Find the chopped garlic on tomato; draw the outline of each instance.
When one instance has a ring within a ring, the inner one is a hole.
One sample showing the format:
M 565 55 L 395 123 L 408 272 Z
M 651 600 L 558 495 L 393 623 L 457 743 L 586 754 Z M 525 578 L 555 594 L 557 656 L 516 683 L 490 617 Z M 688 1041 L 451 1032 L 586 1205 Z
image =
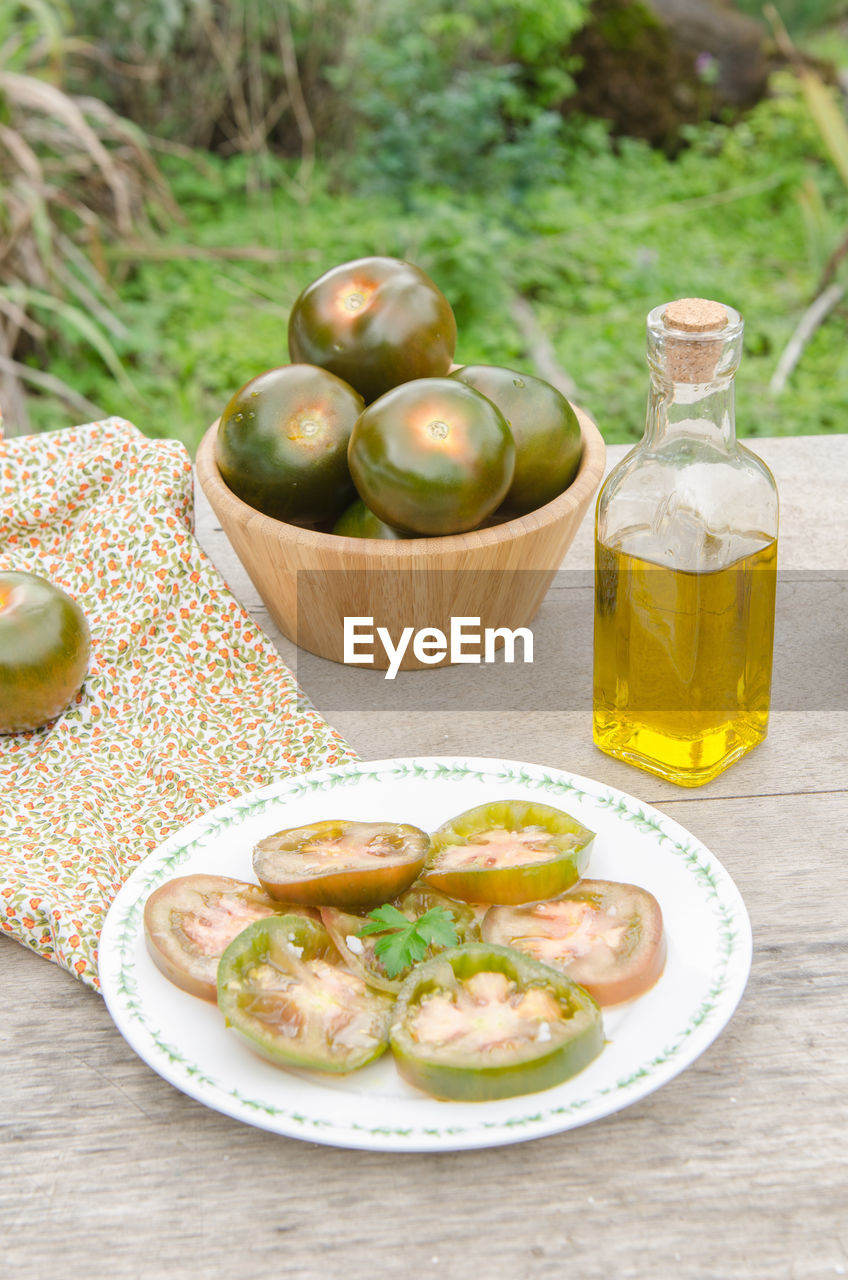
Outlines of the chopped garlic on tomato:
M 543 988 L 537 987 L 529 987 L 519 1001 L 517 1007 L 524 1017 L 538 1019 L 544 1021 L 557 1018 L 558 1006 L 553 996 Z
M 551 1038 L 551 1022 L 559 1020 L 560 1012 L 555 998 L 541 987 L 531 987 L 521 993 L 515 983 L 499 972 L 481 971 L 457 986 L 452 992 L 437 991 L 423 998 L 412 1020 L 410 1031 L 416 1042 L 442 1046 L 448 1044 L 465 1052 L 478 1053 L 522 1041 L 547 1040 Z
M 562 850 L 551 843 L 551 832 L 537 824 L 513 831 L 498 827 L 476 833 L 474 838 L 460 844 L 446 846 L 436 856 L 434 864 L 439 870 L 459 868 L 467 866 L 494 867 L 505 867 L 547 861 L 560 856 Z
M 607 911 L 598 911 L 589 903 L 576 900 L 565 900 L 539 904 L 533 908 L 532 915 L 538 918 L 545 934 L 536 933 L 529 918 L 523 919 L 521 928 L 527 931 L 515 935 L 512 940 L 522 951 L 544 961 L 582 957 L 602 947 L 612 952 L 619 948 L 627 926 L 613 923 Z
M 342 1047 L 357 1047 L 376 1042 L 373 1008 L 369 1005 L 367 986 L 361 978 L 321 959 L 303 962 L 298 977 L 291 976 L 274 964 L 261 964 L 252 968 L 249 975 L 249 989 L 256 997 L 246 1008 L 253 1016 L 291 1036 L 310 1031 Z
M 221 955 L 233 938 L 250 924 L 273 913 L 273 908 L 249 902 L 235 895 L 223 894 L 210 894 L 204 898 L 204 907 L 202 911 L 172 911 L 172 918 L 185 937 L 202 953 L 217 956 Z
M 502 973 L 497 971 L 480 971 L 465 981 L 463 985 L 466 991 L 473 1001 L 478 1004 L 486 1004 L 501 1001 L 506 1001 L 515 988 L 515 984 Z
M 273 874 L 278 876 L 286 872 L 304 873 L 366 869 L 402 855 L 402 847 L 397 838 L 387 834 L 378 834 L 363 844 L 362 839 L 352 835 L 327 836 L 321 835 L 304 841 L 292 849 L 267 849 L 266 854 L 273 859 Z

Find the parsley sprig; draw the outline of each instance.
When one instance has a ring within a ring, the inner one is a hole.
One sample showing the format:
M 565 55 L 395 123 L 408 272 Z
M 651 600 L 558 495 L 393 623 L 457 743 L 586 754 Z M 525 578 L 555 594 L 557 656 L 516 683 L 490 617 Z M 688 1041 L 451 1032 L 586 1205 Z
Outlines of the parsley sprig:
M 370 911 L 368 921 L 359 932 L 360 937 L 379 934 L 374 949 L 390 979 L 397 976 L 410 966 L 424 959 L 431 945 L 441 948 L 457 944 L 457 934 L 451 914 L 441 906 L 431 908 L 418 918 L 411 921 L 399 910 L 389 903 Z

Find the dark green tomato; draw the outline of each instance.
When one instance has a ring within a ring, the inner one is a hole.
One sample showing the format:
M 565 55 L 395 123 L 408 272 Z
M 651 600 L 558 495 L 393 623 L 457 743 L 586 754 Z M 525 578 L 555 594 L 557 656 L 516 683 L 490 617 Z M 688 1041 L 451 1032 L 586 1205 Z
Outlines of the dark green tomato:
M 513 480 L 502 507 L 504 514 L 521 515 L 548 503 L 570 486 L 577 474 L 582 454 L 582 441 L 579 423 L 571 405 L 554 386 L 538 378 L 498 366 L 468 365 L 449 375 L 488 397 L 500 409 L 512 432 L 516 446 L 516 461 Z
M 275 833 L 259 841 L 254 850 L 253 865 L 256 875 L 266 892 L 281 901 L 303 905 L 334 906 L 351 911 L 368 910 L 397 896 L 415 881 L 424 865 L 430 845 L 428 834 L 408 824 L 335 820 L 327 820 Z
M 369 402 L 398 384 L 418 378 L 445 375 L 451 367 L 457 336 L 456 323 L 449 303 L 434 283 L 416 266 L 394 258 L 368 257 L 336 266 L 305 288 L 294 304 L 289 319 L 288 338 L 291 360 L 323 366 L 353 386 Z
M 412 1085 L 440 1099 L 472 1102 L 511 1097 L 550 1088 L 573 1076 L 595 1058 L 603 1048 L 604 1034 L 600 1010 L 592 997 L 564 975 L 512 949 L 484 943 L 471 943 L 445 951 L 415 967 L 398 994 L 390 1032 L 390 1044 L 399 1073 Z
M 344 511 L 331 530 L 334 535 L 361 538 L 374 538 L 384 540 L 397 540 L 408 536 L 394 529 L 376 516 L 361 499 L 357 499 Z
M 513 905 L 543 901 L 560 895 L 576 883 L 588 864 L 594 834 L 570 815 L 551 806 L 532 801 L 516 800 L 479 805 L 444 824 L 431 836 L 432 850 L 421 878 L 424 883 L 465 902 Z
M 348 454 L 351 474 L 362 500 L 385 523 L 411 534 L 434 535 L 461 533 L 474 528 L 500 505 L 510 485 L 515 465 L 515 445 L 503 416 L 491 402 L 477 392 L 447 377 L 413 380 L 393 389 L 365 409 L 353 429 Z
M 347 971 L 322 923 L 295 914 L 261 918 L 240 933 L 226 948 L 218 967 L 218 1005 L 228 1024 L 237 1030 L 258 1053 L 277 1065 L 309 1068 L 332 1072 L 346 1072 L 364 1066 L 385 1051 L 393 1002 L 391 997 L 368 987 L 362 978 Z
M 265 372 L 244 385 L 228 403 L 219 422 L 216 444 L 216 458 L 223 480 L 236 495 L 253 508 L 282 521 L 305 524 L 334 519 L 356 495 L 347 465 L 347 448 L 352 428 L 365 404 L 358 392 L 326 370 L 302 364 L 294 364 Z
M 8 734 L 35 730 L 54 720 L 72 701 L 81 688 L 87 672 L 90 654 L 90 632 L 83 612 L 75 600 L 45 578 L 25 571 L 0 571 L 0 733 Z

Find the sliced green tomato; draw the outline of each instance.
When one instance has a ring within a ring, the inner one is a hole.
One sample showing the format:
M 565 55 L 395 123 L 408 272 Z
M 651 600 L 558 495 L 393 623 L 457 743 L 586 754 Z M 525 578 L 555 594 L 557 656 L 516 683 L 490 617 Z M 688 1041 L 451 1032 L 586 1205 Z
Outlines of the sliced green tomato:
M 362 978 L 346 970 L 329 935 L 320 922 L 290 913 L 257 921 L 230 943 L 221 960 L 218 975 L 218 1004 L 227 1022 L 245 1038 L 253 1049 L 276 1065 L 304 1067 L 331 1072 L 346 1072 L 362 1067 L 385 1052 L 393 998 L 369 988 Z
M 291 909 L 269 897 L 259 886 L 224 876 L 197 874 L 171 879 L 153 892 L 144 905 L 144 933 L 149 953 L 157 966 L 171 982 L 192 994 L 213 1001 L 217 998 L 217 971 L 220 958 L 233 938 L 255 921 Z
M 350 911 L 368 910 L 397 896 L 415 881 L 424 865 L 429 849 L 429 836 L 418 828 L 404 824 L 328 820 L 275 833 L 259 842 L 254 850 L 253 867 L 264 889 L 273 897 L 283 901 L 316 906 L 335 906 Z
M 476 1101 L 510 1097 L 549 1088 L 576 1074 L 599 1054 L 605 1041 L 600 1011 L 593 998 L 564 975 L 512 949 L 484 943 L 471 943 L 447 950 L 415 968 L 398 995 L 390 1033 L 390 1043 L 399 1073 L 411 1084 L 436 1097 L 449 1100 Z
M 635 885 L 585 879 L 557 900 L 523 907 L 492 906 L 485 916 L 482 928 L 484 940 L 511 946 L 561 971 L 585 988 L 603 1006 L 618 1004 L 642 994 L 658 980 L 665 966 L 666 946 L 661 909 L 653 894 Z
M 563 811 L 536 802 L 519 800 L 494 802 L 468 810 L 439 828 L 431 837 L 432 851 L 421 880 L 451 896 L 467 902 L 512 905 L 534 902 L 558 896 L 576 883 L 588 863 L 594 833 Z
M 360 936 L 362 928 L 368 922 L 366 917 L 348 913 L 332 907 L 321 907 L 321 918 L 335 944 L 352 970 L 360 974 L 369 985 L 386 992 L 397 993 L 414 966 L 410 964 L 399 976 L 390 979 L 376 950 L 379 935 Z M 411 921 L 418 919 L 433 907 L 440 906 L 451 916 L 459 943 L 480 939 L 480 928 L 476 914 L 467 904 L 455 901 L 440 893 L 417 883 L 395 900 L 394 905 Z M 428 958 L 444 949 L 431 944 L 428 950 Z

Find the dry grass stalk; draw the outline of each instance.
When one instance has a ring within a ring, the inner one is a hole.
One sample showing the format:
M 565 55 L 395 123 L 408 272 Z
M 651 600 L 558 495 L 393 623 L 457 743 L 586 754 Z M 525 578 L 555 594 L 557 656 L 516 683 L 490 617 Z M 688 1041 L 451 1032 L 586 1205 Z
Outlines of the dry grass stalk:
M 33 10 L 42 25 L 35 33 L 23 26 L 0 47 L 0 99 L 5 117 L 0 125 L 0 186 L 5 194 L 0 211 L 0 409 L 7 434 L 23 434 L 31 429 L 26 388 L 55 396 L 70 407 L 90 413 L 97 408 L 42 366 L 53 341 L 72 332 L 98 353 L 118 380 L 131 387 L 113 344 L 128 335 L 117 311 L 117 298 L 108 281 L 106 245 L 112 240 L 151 231 L 149 208 L 162 223 L 177 212 L 140 133 L 98 100 L 66 93 L 61 87 L 63 45 L 58 11 L 46 3 Z

